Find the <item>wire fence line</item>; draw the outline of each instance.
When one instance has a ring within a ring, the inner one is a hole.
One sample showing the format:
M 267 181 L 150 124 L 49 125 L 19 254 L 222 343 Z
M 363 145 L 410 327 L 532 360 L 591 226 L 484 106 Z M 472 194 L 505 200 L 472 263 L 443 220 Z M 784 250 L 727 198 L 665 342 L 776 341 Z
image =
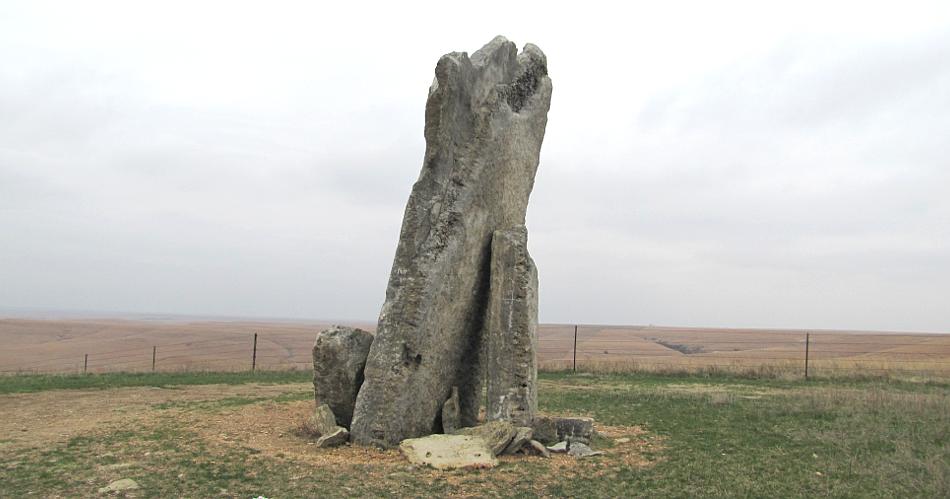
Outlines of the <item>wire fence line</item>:
M 590 326 L 542 326 L 537 349 L 540 370 L 587 372 L 686 372 L 721 371 L 767 376 L 779 374 L 799 376 L 909 375 L 950 378 L 950 335 L 818 333 L 705 331 L 695 334 L 683 329 L 643 328 L 630 329 Z M 1 374 L 135 372 L 168 371 L 308 370 L 312 368 L 311 353 L 313 336 L 278 334 L 262 333 L 148 345 L 137 339 L 140 346 L 103 350 L 90 347 L 48 357 L 28 356 L 0 365 Z

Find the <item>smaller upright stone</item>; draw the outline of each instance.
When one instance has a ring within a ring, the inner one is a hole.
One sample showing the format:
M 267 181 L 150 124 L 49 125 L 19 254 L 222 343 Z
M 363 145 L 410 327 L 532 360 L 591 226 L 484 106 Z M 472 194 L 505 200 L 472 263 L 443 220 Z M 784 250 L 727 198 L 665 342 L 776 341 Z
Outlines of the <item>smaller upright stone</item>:
M 455 432 L 460 428 L 460 411 L 458 391 L 458 387 L 453 387 L 452 389 L 451 396 L 444 402 L 442 410 L 442 417 L 443 433 L 448 434 Z
M 537 364 L 538 282 L 537 269 L 527 250 L 527 228 L 520 225 L 507 229 L 494 231 L 491 242 L 490 285 L 486 332 L 487 420 L 509 420 L 517 426 L 530 426 L 537 410 Z
M 345 428 L 350 427 L 357 394 L 363 382 L 363 371 L 373 338 L 372 334 L 361 329 L 343 326 L 335 326 L 320 332 L 316 337 L 313 349 L 314 392 L 317 405 L 327 404 L 336 418 L 336 423 Z

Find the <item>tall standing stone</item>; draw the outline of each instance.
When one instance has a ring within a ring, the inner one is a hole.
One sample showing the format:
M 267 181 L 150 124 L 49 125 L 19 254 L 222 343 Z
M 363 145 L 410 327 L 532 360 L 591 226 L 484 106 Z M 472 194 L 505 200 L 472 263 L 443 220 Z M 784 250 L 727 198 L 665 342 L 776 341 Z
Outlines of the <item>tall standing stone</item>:
M 487 385 L 487 400 L 486 415 L 489 420 L 510 420 L 517 426 L 530 426 L 537 410 L 537 355 L 538 281 L 537 270 L 527 250 L 527 230 L 523 225 L 511 229 L 495 231 L 492 239 L 490 300 L 485 338 L 486 344 L 485 370 Z
M 314 373 L 314 392 L 317 406 L 327 404 L 335 417 L 337 425 L 346 428 L 350 427 L 357 394 L 364 380 L 364 368 L 369 350 L 373 340 L 373 335 L 361 329 L 343 326 L 333 326 L 328 329 L 320 332 L 316 337 L 312 353 Z
M 490 245 L 493 231 L 523 225 L 528 199 L 533 186 L 550 103 L 551 87 L 545 56 L 540 49 L 529 43 L 519 55 L 516 45 L 500 36 L 470 56 L 456 52 L 444 55 L 437 63 L 425 110 L 426 151 L 422 170 L 409 198 L 377 332 L 366 365 L 365 382 L 358 396 L 351 430 L 354 442 L 392 447 L 404 439 L 437 432 L 440 412 L 454 385 L 459 388 L 460 422 L 463 426 L 474 425 L 478 413 L 481 369 L 479 356 L 489 290 Z

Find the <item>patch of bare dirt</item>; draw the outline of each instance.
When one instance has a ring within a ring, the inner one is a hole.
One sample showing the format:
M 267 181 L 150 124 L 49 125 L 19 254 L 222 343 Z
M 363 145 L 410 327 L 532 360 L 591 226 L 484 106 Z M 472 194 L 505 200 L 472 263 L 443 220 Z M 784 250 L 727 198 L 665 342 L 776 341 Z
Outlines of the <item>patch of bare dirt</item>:
M 310 385 L 304 384 L 274 385 L 245 384 L 241 385 L 201 385 L 166 388 L 148 387 L 134 387 L 105 390 L 53 390 L 34 393 L 0 395 L 0 436 L 0 450 L 45 446 L 66 441 L 73 437 L 116 424 L 145 419 L 154 416 L 157 412 L 156 405 L 164 403 L 215 400 L 232 397 L 274 397 L 286 393 L 298 392 Z

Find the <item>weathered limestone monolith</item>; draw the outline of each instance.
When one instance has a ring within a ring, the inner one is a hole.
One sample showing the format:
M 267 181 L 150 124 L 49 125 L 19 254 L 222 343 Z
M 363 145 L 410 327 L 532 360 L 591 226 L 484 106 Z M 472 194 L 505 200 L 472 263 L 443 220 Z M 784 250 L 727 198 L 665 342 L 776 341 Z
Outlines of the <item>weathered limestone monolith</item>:
M 344 428 L 350 427 L 357 394 L 364 380 L 363 372 L 369 350 L 373 340 L 373 335 L 361 329 L 343 326 L 333 326 L 328 329 L 320 332 L 316 337 L 312 353 L 314 373 L 313 381 L 316 405 L 327 404 L 335 417 L 336 424 Z
M 490 285 L 489 272 L 492 233 L 524 224 L 528 198 L 533 186 L 550 103 L 551 87 L 545 56 L 539 48 L 529 43 L 519 55 L 516 45 L 500 36 L 470 56 L 457 52 L 444 55 L 437 63 L 425 110 L 426 151 L 422 170 L 409 198 L 377 332 L 366 363 L 364 383 L 358 395 L 351 429 L 354 442 L 392 447 L 404 439 L 437 432 L 441 409 L 453 386 L 459 387 L 460 425 L 475 425 L 479 404 L 482 340 Z
M 537 359 L 538 279 L 537 270 L 527 250 L 527 230 L 523 225 L 511 229 L 495 231 L 492 239 L 490 272 L 491 280 L 487 326 L 485 331 L 486 351 L 485 369 L 487 384 L 487 400 L 486 415 L 488 420 L 506 420 L 523 427 L 530 426 L 537 410 Z

